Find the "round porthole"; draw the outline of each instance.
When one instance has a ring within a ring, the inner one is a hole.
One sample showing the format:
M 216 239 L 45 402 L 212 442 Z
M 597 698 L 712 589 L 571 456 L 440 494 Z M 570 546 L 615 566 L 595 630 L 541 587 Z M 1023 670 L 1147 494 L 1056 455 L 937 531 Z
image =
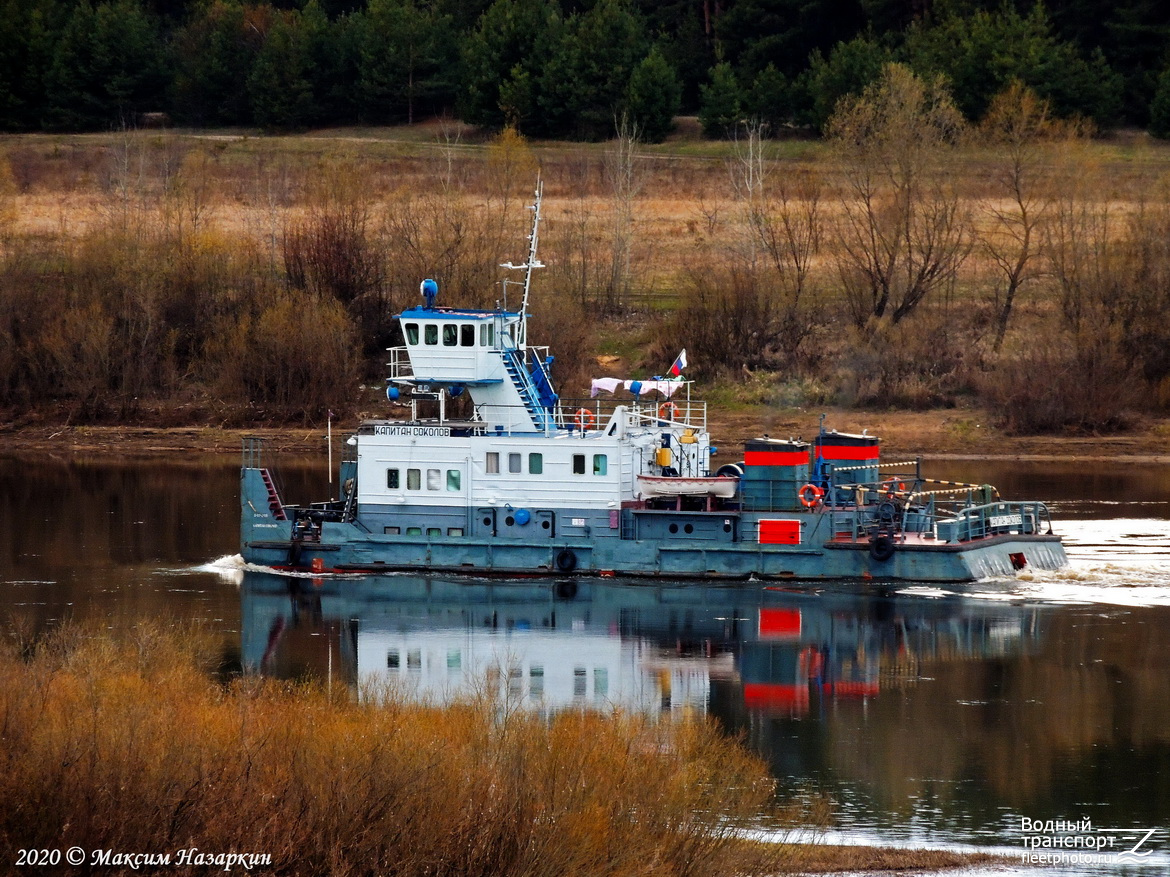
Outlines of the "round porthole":
M 510 515 L 505 518 L 505 524 L 510 527 L 515 524 L 515 518 Z
M 684 532 L 688 534 L 694 533 L 693 532 L 694 527 L 690 524 L 686 524 L 684 528 Z
M 546 530 L 550 528 L 550 522 L 547 520 L 543 520 L 541 523 L 542 528 Z
M 726 521 L 723 524 L 723 532 L 727 533 L 731 532 L 732 527 L 730 522 Z
M 673 534 L 677 533 L 679 529 L 677 523 L 673 523 L 669 525 L 669 532 Z
M 483 521 L 484 526 L 490 526 L 492 522 L 492 521 L 491 517 L 485 517 L 484 516 Z

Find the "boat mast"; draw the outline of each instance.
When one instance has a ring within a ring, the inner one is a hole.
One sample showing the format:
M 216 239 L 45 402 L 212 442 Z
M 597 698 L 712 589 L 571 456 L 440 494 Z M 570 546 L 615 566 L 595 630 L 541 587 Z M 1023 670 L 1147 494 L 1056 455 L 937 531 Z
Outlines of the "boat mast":
M 511 262 L 504 263 L 499 266 L 509 270 L 526 269 L 521 308 L 521 317 L 517 332 L 516 344 L 518 348 L 522 350 L 526 349 L 526 325 L 533 269 L 546 267 L 537 259 L 538 237 L 543 185 L 542 181 L 538 178 L 533 204 L 526 209 L 533 210 L 533 224 L 531 233 L 528 237 L 529 243 L 529 249 L 526 263 L 516 265 Z

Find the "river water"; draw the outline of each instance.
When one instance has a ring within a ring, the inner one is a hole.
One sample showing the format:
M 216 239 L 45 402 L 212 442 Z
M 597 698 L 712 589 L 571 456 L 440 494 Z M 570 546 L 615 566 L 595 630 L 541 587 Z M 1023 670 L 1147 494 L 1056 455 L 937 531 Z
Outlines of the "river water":
M 946 463 L 928 467 L 940 479 L 995 483 L 1006 498 L 1048 498 L 1073 562 L 1068 570 L 964 587 L 760 586 L 714 587 L 597 582 L 474 581 L 412 575 L 357 578 L 280 576 L 243 568 L 238 558 L 237 462 L 197 457 L 132 462 L 43 457 L 0 458 L 0 626 L 37 631 L 69 619 L 99 621 L 118 631 L 142 618 L 198 619 L 221 634 L 228 661 L 286 678 L 310 674 L 351 689 L 389 677 L 428 696 L 445 697 L 474 681 L 543 710 L 591 704 L 662 713 L 707 713 L 765 757 L 784 789 L 825 792 L 835 801 L 834 826 L 822 836 L 835 842 L 991 849 L 1018 860 L 1034 842 L 1037 853 L 1084 853 L 1084 844 L 1108 843 L 1109 861 L 1044 868 L 1050 874 L 1170 872 L 1170 471 L 1153 465 Z M 302 503 L 325 496 L 325 465 L 292 460 L 282 467 L 286 500 Z M 1081 826 L 1056 836 L 1048 820 Z

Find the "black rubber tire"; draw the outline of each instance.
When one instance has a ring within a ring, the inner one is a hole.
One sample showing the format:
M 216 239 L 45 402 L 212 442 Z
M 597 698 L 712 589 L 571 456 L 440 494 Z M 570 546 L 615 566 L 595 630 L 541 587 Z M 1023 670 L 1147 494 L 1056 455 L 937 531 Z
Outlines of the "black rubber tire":
M 560 572 L 567 573 L 573 572 L 577 566 L 577 558 L 574 552 L 569 549 L 565 548 L 556 555 L 555 562 L 557 568 Z
M 884 533 L 878 533 L 871 538 L 869 548 L 871 556 L 875 561 L 881 562 L 885 562 L 891 559 L 895 553 L 896 547 L 894 539 L 890 534 Z

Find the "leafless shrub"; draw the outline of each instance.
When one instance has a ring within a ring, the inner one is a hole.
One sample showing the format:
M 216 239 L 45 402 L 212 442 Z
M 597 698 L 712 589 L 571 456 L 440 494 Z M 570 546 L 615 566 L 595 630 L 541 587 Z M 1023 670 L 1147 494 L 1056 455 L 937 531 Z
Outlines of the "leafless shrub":
M 971 358 L 978 355 L 967 328 L 940 309 L 920 312 L 897 324 L 876 320 L 865 330 L 852 330 L 847 337 L 841 361 L 843 368 L 839 380 L 843 401 L 849 404 L 919 409 L 947 406 L 970 389 L 971 375 L 977 371 Z
M 901 322 L 936 290 L 951 284 L 970 250 L 968 214 L 945 160 L 949 147 L 957 140 L 963 123 L 941 79 L 924 82 L 903 65 L 891 64 L 861 96 L 843 98 L 829 123 L 828 132 L 840 155 L 844 185 L 836 231 L 837 263 L 857 327 L 869 326 L 871 318 Z

